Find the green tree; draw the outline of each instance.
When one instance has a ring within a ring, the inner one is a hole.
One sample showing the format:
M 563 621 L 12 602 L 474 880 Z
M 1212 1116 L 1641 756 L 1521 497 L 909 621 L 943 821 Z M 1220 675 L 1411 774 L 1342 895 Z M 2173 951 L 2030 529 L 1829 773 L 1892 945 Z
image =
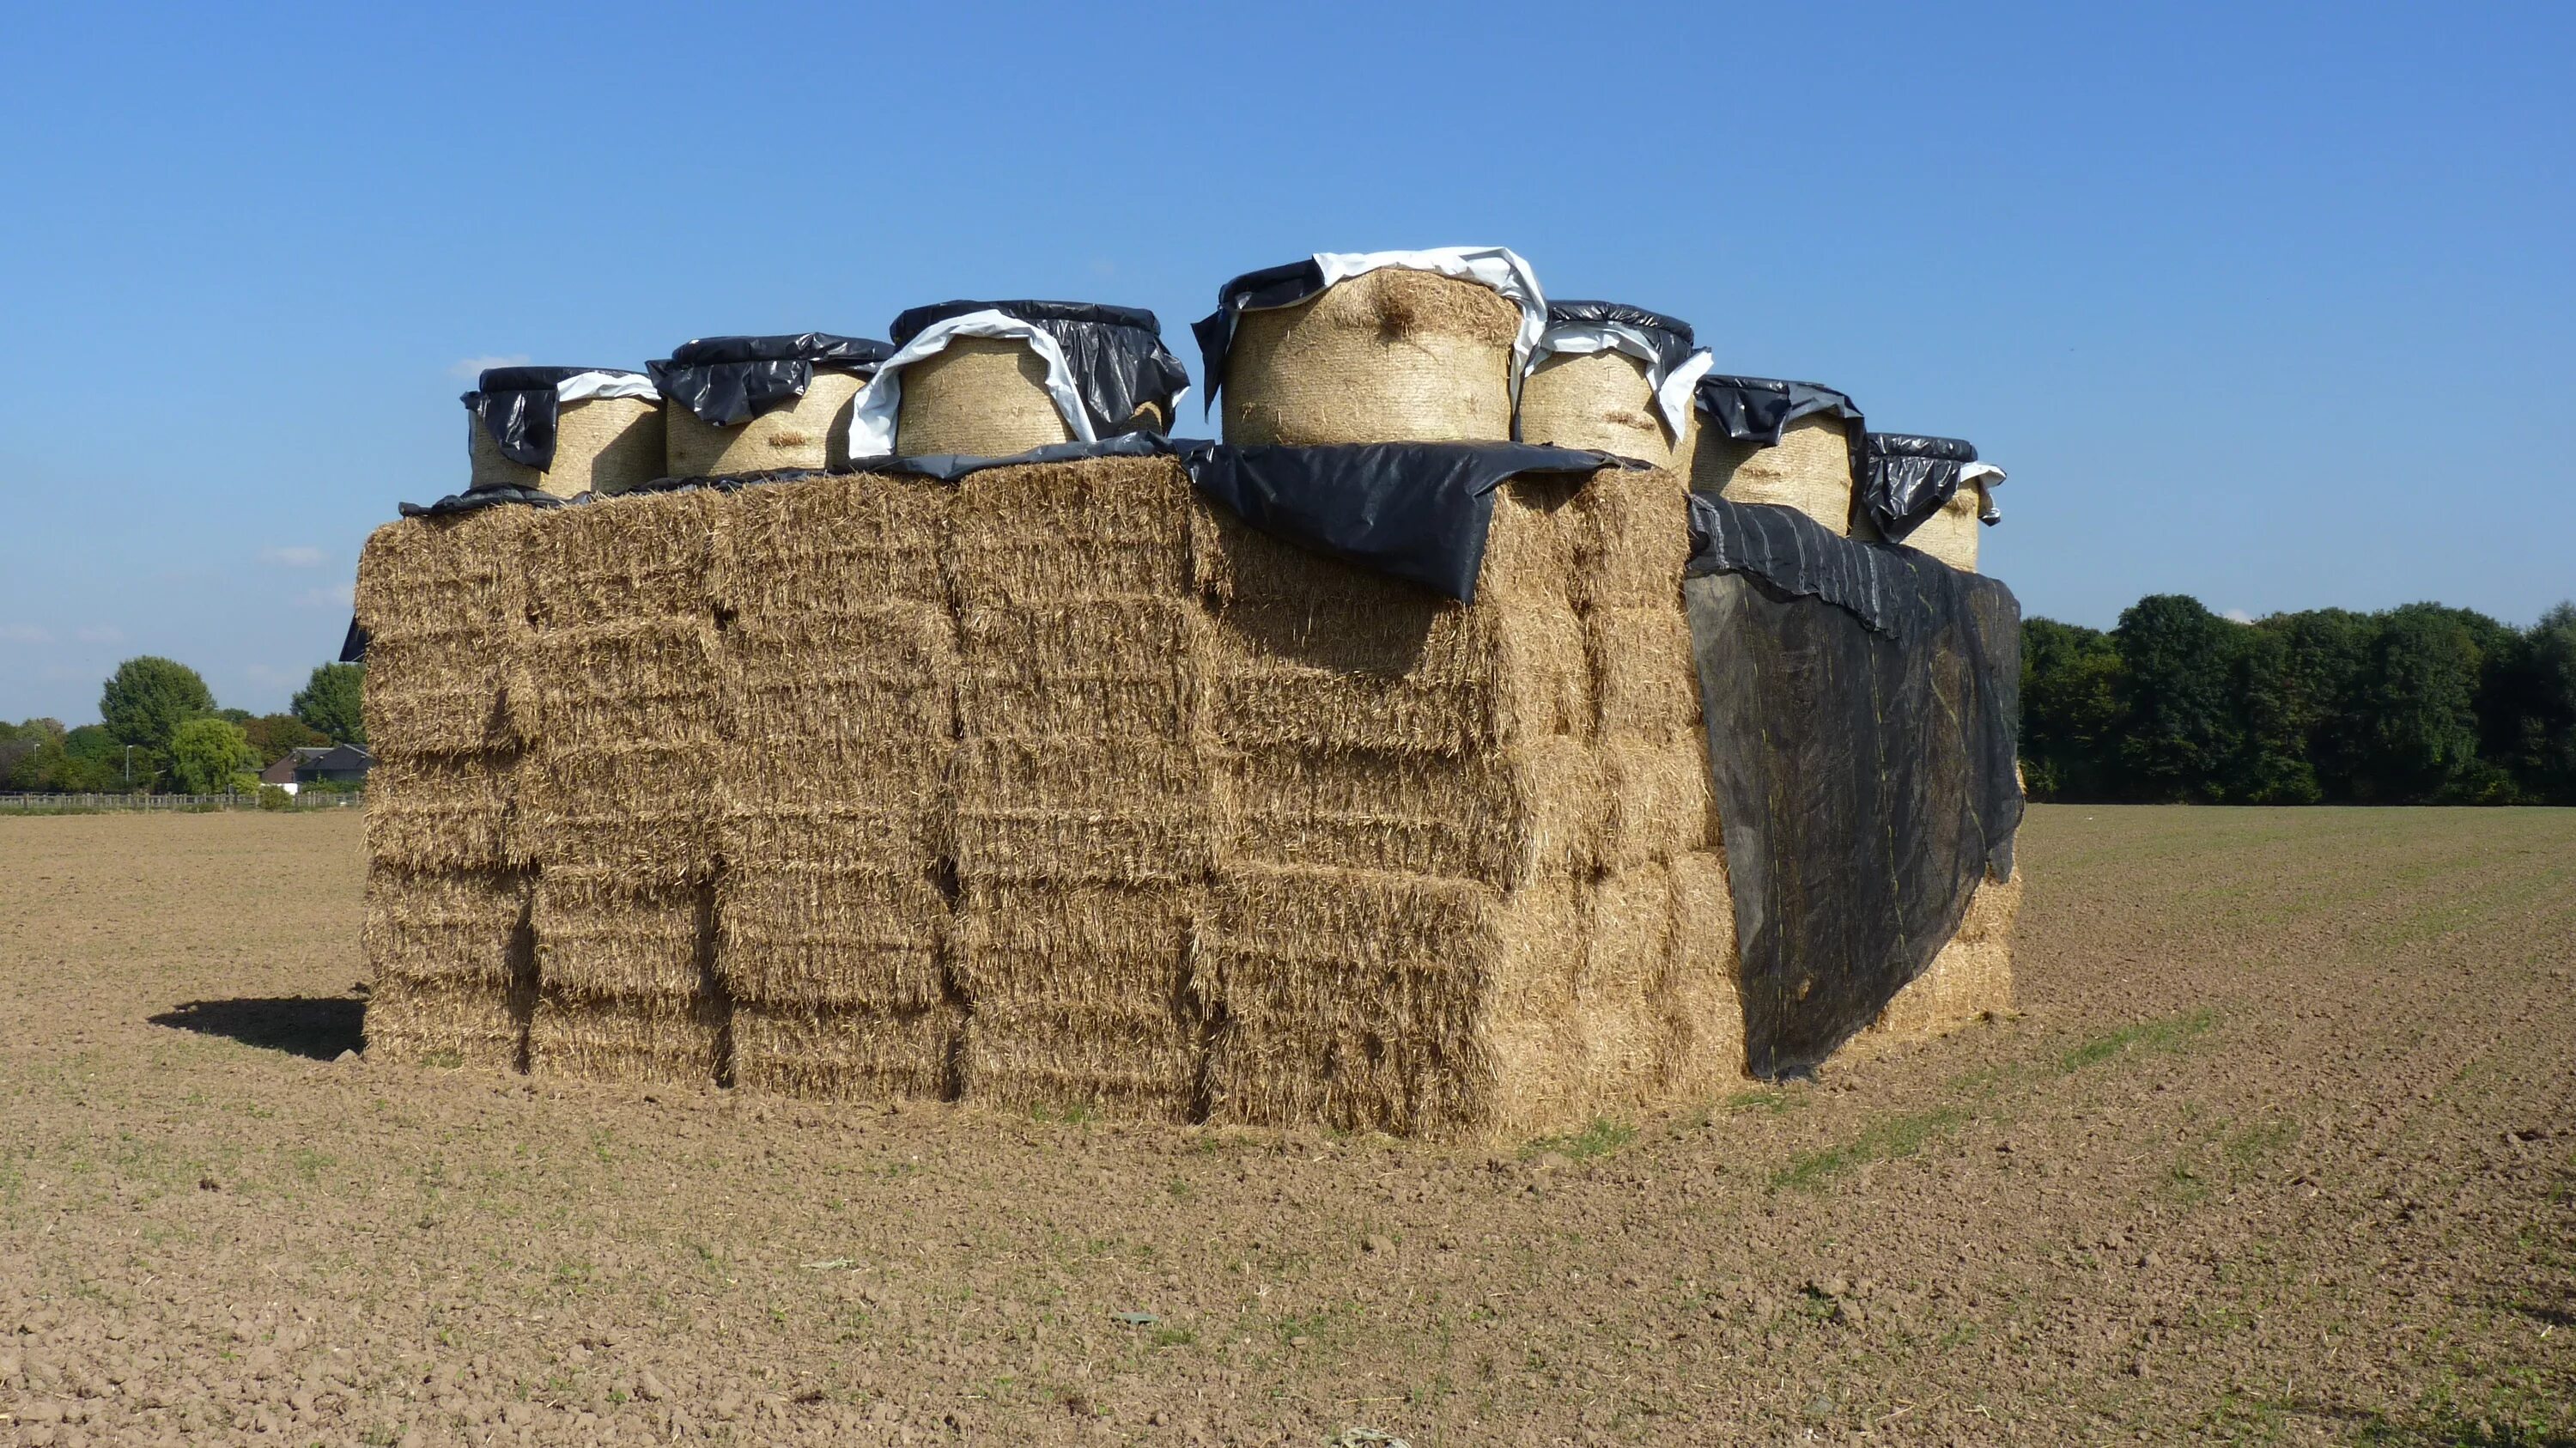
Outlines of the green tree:
M 2223 794 L 2223 775 L 2240 746 L 2242 730 L 2233 699 L 2234 663 L 2244 628 L 2212 614 L 2195 599 L 2181 595 L 2155 595 L 2142 599 L 2123 613 L 2112 636 L 2121 659 L 2122 738 L 2118 749 L 2126 796 L 2152 802 L 2211 800 Z
M 2478 796 L 2480 724 L 2476 708 L 2485 661 L 2469 626 L 2452 611 L 2435 605 L 2410 605 L 2384 614 L 2353 704 L 2360 751 L 2353 783 L 2355 798 L 2374 803 L 2418 803 Z
M 2100 800 L 2113 797 L 2116 788 L 2121 658 L 2110 637 L 2098 630 L 2036 617 L 2023 626 L 2020 751 L 2029 793 L 2039 800 Z
M 2227 769 L 2222 793 L 2229 801 L 2256 804 L 2311 804 L 2325 796 L 2311 758 L 2309 722 L 2287 635 L 2258 625 L 2242 637 L 2232 666 L 2239 725 L 2239 746 Z
M 240 726 L 216 716 L 204 715 L 180 724 L 172 743 L 171 774 L 183 793 L 217 794 L 232 786 L 236 775 L 256 763 L 256 756 Z
M 66 732 L 59 721 L 48 718 L 34 718 L 16 726 L 0 726 L 0 787 L 7 787 L 23 761 L 48 746 L 59 746 Z
M 366 741 L 363 714 L 363 665 L 330 662 L 315 668 L 306 687 L 293 696 L 290 706 L 295 717 L 310 728 L 338 742 L 364 747 Z
M 274 763 L 298 747 L 318 747 L 330 744 L 330 738 L 288 713 L 276 713 L 251 719 L 243 724 L 246 735 L 263 766 Z
M 2527 682 L 2527 715 L 2517 734 L 2516 763 L 2525 776 L 2530 794 L 2557 804 L 2576 804 L 2576 602 L 2562 602 L 2546 612 L 2526 637 L 2522 660 Z
M 144 656 L 124 661 L 103 686 L 100 718 L 116 741 L 167 754 L 180 726 L 193 718 L 214 713 L 215 701 L 203 679 L 194 670 L 167 658 Z

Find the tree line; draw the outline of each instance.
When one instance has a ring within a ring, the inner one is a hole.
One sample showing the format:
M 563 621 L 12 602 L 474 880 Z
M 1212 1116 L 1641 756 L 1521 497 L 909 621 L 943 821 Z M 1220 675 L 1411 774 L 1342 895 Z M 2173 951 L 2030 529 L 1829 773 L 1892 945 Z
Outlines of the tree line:
M 14 726 L 0 724 L 0 788 L 32 792 L 209 794 L 256 791 L 258 772 L 300 747 L 347 744 L 365 747 L 362 665 L 333 663 L 317 667 L 285 712 L 255 716 L 244 710 L 218 707 L 202 676 L 188 666 L 166 658 L 143 656 L 122 662 L 103 685 L 99 723 L 69 728 L 51 718 L 30 719 Z
M 2576 604 L 2561 603 L 2524 631 L 2475 612 L 2425 602 L 2370 614 L 2330 609 L 2278 614 L 2243 624 L 2214 614 L 2188 595 L 2141 598 L 2108 632 L 2032 617 L 2023 626 L 2020 749 L 2028 791 L 2033 799 L 2090 802 L 2449 804 L 2576 803 Z

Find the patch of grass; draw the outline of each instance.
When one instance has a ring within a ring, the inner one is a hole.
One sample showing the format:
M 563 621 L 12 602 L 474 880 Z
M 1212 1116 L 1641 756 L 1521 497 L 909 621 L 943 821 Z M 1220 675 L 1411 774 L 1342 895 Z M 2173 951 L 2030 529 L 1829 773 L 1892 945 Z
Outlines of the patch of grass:
M 1927 1111 L 1902 1115 L 1871 1124 L 1849 1143 L 1797 1156 L 1772 1177 L 1773 1189 L 1818 1190 L 1839 1175 L 1873 1162 L 1899 1159 L 1917 1154 L 1928 1142 L 1951 1133 L 1970 1119 L 1970 1113 L 1959 1107 L 1941 1107 Z
M 1030 1114 L 1033 1121 L 1040 1123 L 1053 1123 L 1078 1126 L 1087 1125 L 1096 1119 L 1096 1113 L 1093 1107 L 1086 1103 L 1075 1102 L 1052 1109 L 1042 1105 L 1032 1107 Z
M 2072 1073 L 2130 1053 L 2175 1052 L 2216 1025 L 2216 1012 L 2205 1008 L 2191 1012 L 2129 1026 L 2089 1041 L 2066 1053 L 2059 1061 L 2061 1072 Z
M 1779 1115 L 1805 1103 L 1805 1097 L 1782 1090 L 1751 1090 L 1733 1094 L 1724 1103 L 1724 1109 L 1731 1114 L 1759 1113 L 1769 1115 Z
M 1196 1342 L 1197 1336 L 1194 1329 L 1178 1326 L 1162 1326 L 1154 1329 L 1151 1335 L 1152 1346 L 1162 1348 L 1189 1346 Z
M 2224 1140 L 2224 1149 L 2231 1162 L 2240 1167 L 2250 1167 L 2265 1157 L 2295 1142 L 2301 1133 L 2301 1127 L 2294 1121 L 2285 1120 L 2256 1125 L 2230 1135 Z
M 1578 1133 L 1537 1139 L 1526 1146 L 1520 1155 L 1525 1159 L 1553 1151 L 1577 1161 L 1587 1160 L 1611 1154 L 1633 1143 L 1639 1134 L 1636 1128 L 1607 1118 L 1597 1118 Z

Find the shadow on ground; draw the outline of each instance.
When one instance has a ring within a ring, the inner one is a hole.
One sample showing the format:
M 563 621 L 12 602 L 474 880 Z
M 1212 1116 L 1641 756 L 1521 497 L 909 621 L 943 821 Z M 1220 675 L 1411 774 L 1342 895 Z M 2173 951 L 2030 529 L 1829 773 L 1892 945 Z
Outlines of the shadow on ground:
M 352 997 L 327 998 L 297 997 L 293 998 L 252 998 L 188 1002 L 149 1019 L 152 1024 L 201 1034 L 225 1037 L 252 1046 L 320 1060 L 332 1060 L 343 1052 L 362 1049 L 365 1000 Z

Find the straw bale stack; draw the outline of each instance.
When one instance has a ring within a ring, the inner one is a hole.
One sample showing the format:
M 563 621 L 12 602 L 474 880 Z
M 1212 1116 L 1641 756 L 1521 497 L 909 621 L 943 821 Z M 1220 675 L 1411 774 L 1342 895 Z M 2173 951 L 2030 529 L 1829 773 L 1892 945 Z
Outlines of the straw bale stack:
M 526 1069 L 533 1075 L 651 1085 L 705 1088 L 728 1083 L 732 1021 L 722 1001 L 706 994 L 683 998 L 573 997 L 545 988 L 538 995 L 527 1029 Z
M 1294 306 L 1241 312 L 1231 343 L 1223 385 L 1224 440 L 1237 445 L 1370 442 L 1507 440 L 1511 437 L 1513 349 L 1523 317 L 1517 305 L 1485 285 L 1420 270 L 1388 266 L 1347 279 Z
M 700 420 L 687 406 L 673 404 L 667 410 L 666 475 L 675 478 L 719 477 L 776 470 L 815 470 L 847 468 L 849 428 L 854 402 L 866 379 L 844 371 L 815 366 L 805 391 L 794 403 L 726 427 Z
M 903 368 L 896 424 L 896 451 L 906 457 L 926 457 L 953 454 L 1000 458 L 1075 439 L 1047 386 L 1048 366 L 1026 343 L 1010 339 L 955 336 L 942 349 Z
M 1940 508 L 1901 541 L 1963 572 L 1977 573 L 1983 524 L 1981 515 L 1989 500 L 1981 484 L 1964 484 Z
M 725 499 L 710 566 L 709 596 L 717 609 L 743 619 L 844 613 L 904 602 L 946 608 L 943 561 L 955 488 L 925 479 L 862 473 L 745 486 Z
M 1899 992 L 1856 1044 L 1865 1050 L 1946 1035 L 1973 1021 L 2009 1013 L 2012 1009 L 2011 934 L 2020 911 L 2024 883 L 2018 871 L 2010 881 L 1984 880 L 1975 888 L 1958 930 L 1922 975 Z
M 691 489 L 623 497 L 554 511 L 526 530 L 525 581 L 529 618 L 539 629 L 562 629 L 616 621 L 707 616 L 710 567 L 717 552 L 720 525 L 731 515 L 722 494 L 706 489 Z
M 1586 354 L 1560 353 L 1547 356 L 1532 368 L 1522 384 L 1519 415 L 1520 437 L 1525 442 L 1596 450 L 1648 463 L 1658 469 L 1679 470 L 1688 467 L 1698 435 L 1695 409 L 1683 436 L 1674 438 L 1656 405 L 1647 362 L 1626 353 L 1606 349 Z
M 949 543 L 954 603 L 962 609 L 1121 598 L 1177 600 L 1186 597 L 1190 575 L 1190 521 L 1197 496 L 1178 460 L 1166 457 L 1109 457 L 1075 463 L 1010 466 L 977 471 L 958 483 Z
M 1658 997 L 1667 1021 L 1656 1076 L 1671 1099 L 1705 1099 L 1744 1080 L 1745 1051 L 1733 893 L 1725 859 L 1712 834 L 1710 846 L 1675 856 L 1671 863 L 1675 916 L 1673 969 Z
M 1552 734 L 1516 750 L 1453 756 L 1378 749 L 1243 748 L 1228 758 L 1224 795 L 1230 810 L 1226 846 L 1234 858 L 1284 866 L 1325 867 L 1475 880 L 1508 890 L 1543 877 L 1588 872 L 1595 866 L 1605 823 L 1597 760 L 1585 740 Z
M 742 1090 L 828 1100 L 955 1099 L 961 1014 L 953 1004 L 941 1004 L 908 1013 L 741 1005 L 732 1012 L 730 1030 L 734 1086 Z
M 1572 598 L 1589 618 L 1606 609 L 1642 608 L 1679 617 L 1680 580 L 1690 554 L 1685 481 L 1679 474 L 1664 470 L 1621 470 L 1600 471 L 1573 499 L 1565 527 L 1572 545 Z
M 410 1064 L 466 1065 L 484 1069 L 517 1069 L 521 1064 L 535 980 L 528 924 L 530 885 L 525 875 L 502 871 L 414 873 L 377 862 L 368 869 L 362 943 L 372 974 L 366 1022 L 367 1049 L 371 1059 Z
M 588 492 L 611 496 L 664 476 L 667 444 L 663 405 L 658 398 L 598 397 L 559 404 L 555 451 L 551 466 L 542 470 L 505 457 L 480 419 L 469 413 L 470 488 L 509 487 L 533 489 L 566 499 Z
M 385 755 L 369 774 L 365 828 L 369 857 L 378 864 L 418 873 L 491 870 L 507 866 L 520 757 L 513 751 L 438 753 L 381 746 Z
M 961 1014 L 945 979 L 944 940 L 950 905 L 930 872 L 761 861 L 721 874 L 715 892 L 715 965 L 731 1008 L 734 1082 L 742 1088 L 821 1098 L 952 1097 Z
M 484 986 L 425 981 L 379 974 L 370 989 L 364 1024 L 366 1054 L 372 1062 L 494 1071 L 516 1071 L 525 1069 L 533 1004 L 533 991 L 498 991 Z
M 1840 537 L 1853 535 L 1853 483 L 1850 423 L 1838 416 L 1815 414 L 1790 422 L 1782 431 L 1779 444 L 1771 447 L 1731 439 L 1720 429 L 1702 425 L 1690 465 L 1690 486 L 1693 491 L 1722 496 L 1733 502 L 1783 505 L 1798 509 Z M 1864 519 L 1862 527 L 1874 537 Z
M 965 888 L 958 905 L 961 982 L 974 1005 L 966 1033 L 965 1078 L 968 1095 L 1000 1105 L 1022 1107 L 1084 1103 L 1124 1116 L 1180 1122 L 1199 1115 L 1206 1012 L 1192 964 L 1203 892 L 1152 885 L 978 881 Z

